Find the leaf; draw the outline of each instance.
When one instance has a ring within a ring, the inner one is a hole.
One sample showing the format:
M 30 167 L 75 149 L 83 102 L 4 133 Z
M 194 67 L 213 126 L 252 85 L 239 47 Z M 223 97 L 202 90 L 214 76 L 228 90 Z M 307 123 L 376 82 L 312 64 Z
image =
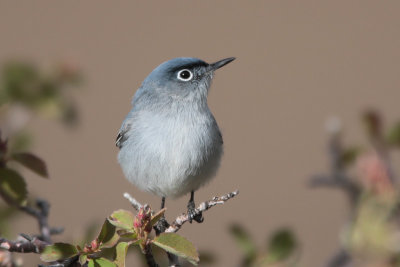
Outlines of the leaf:
M 390 145 L 399 146 L 400 146 L 400 122 L 396 123 L 393 128 L 391 128 L 387 136 L 387 140 Z
M 18 162 L 31 170 L 37 174 L 43 177 L 47 178 L 48 174 L 46 165 L 43 160 L 36 156 L 30 153 L 16 153 L 11 156 L 13 160 L 14 160 Z
M 152 216 L 151 221 L 151 225 L 154 226 L 157 222 L 159 220 L 163 217 L 166 210 L 166 208 L 163 208 L 154 215 Z
M 367 132 L 369 136 L 375 139 L 377 139 L 381 138 L 382 132 L 382 120 L 381 116 L 377 111 L 373 110 L 367 110 L 363 115 L 363 120 L 366 127 Z
M 13 204 L 17 204 L 23 206 L 25 206 L 27 202 L 26 198 L 27 194 L 26 184 L 24 178 L 20 174 L 15 171 L 11 169 L 5 168 L 0 168 L 0 194 L 6 202 Z
M 109 222 L 113 225 L 120 228 L 129 230 L 133 229 L 133 225 L 134 217 L 133 213 L 130 212 L 125 210 L 116 210 L 118 211 L 114 211 L 110 217 L 108 219 Z
M 78 254 L 79 253 L 77 249 L 74 245 L 66 243 L 55 243 L 54 245 L 46 246 L 42 253 L 40 257 L 42 261 L 49 262 L 70 258 Z
M 245 257 L 245 263 L 249 263 L 255 260 L 257 252 L 256 246 L 255 245 L 250 236 L 245 230 L 243 227 L 237 224 L 235 224 L 230 227 L 230 231 L 234 238 L 235 238 L 236 242 L 243 252 Z M 246 264 L 249 265 L 251 264 Z
M 19 131 L 19 132 L 13 135 L 13 136 L 10 140 L 10 147 L 9 151 L 15 152 L 20 151 L 26 151 L 30 147 L 32 143 L 32 139 L 33 139 L 31 135 L 25 131 Z
M 268 255 L 269 261 L 270 261 L 274 262 L 283 260 L 287 258 L 292 254 L 296 247 L 296 241 L 294 236 L 291 231 L 286 229 L 282 229 L 282 230 L 277 231 L 271 238 L 269 242 L 268 251 L 269 257 Z
M 125 267 L 125 260 L 127 252 L 129 245 L 129 243 L 125 242 L 120 242 L 116 247 L 116 257 L 114 263 L 119 267 Z
M 89 259 L 88 263 L 88 267 L 117 267 L 117 265 L 116 264 L 112 262 L 107 259 L 103 258 L 100 258 L 96 259 Z
M 162 233 L 154 239 L 152 243 L 157 246 L 171 253 L 184 258 L 194 265 L 197 265 L 199 261 L 199 256 L 197 251 L 193 244 L 189 241 L 183 237 L 175 233 Z
M 353 146 L 355 147 L 351 147 L 344 150 L 340 156 L 340 162 L 341 162 L 343 166 L 348 166 L 352 164 L 360 153 L 361 152 L 361 148 L 359 147 Z
M 134 230 L 133 232 L 128 230 L 118 230 L 117 233 L 119 236 L 119 237 L 124 239 L 125 240 L 129 241 L 133 241 L 137 240 L 137 234 Z
M 104 223 L 98 236 L 98 240 L 100 243 L 102 248 L 103 247 L 111 247 L 115 245 L 118 241 L 119 237 L 117 233 L 116 232 L 116 227 L 113 225 L 106 219 Z
M 83 265 L 87 262 L 87 255 L 85 254 L 81 254 L 79 257 L 79 262 L 82 266 Z

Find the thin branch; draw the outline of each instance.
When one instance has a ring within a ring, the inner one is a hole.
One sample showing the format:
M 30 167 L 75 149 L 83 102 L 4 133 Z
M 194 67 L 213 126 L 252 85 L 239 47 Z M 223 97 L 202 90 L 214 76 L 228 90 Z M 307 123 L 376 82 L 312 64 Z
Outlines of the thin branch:
M 50 244 L 37 238 L 32 238 L 34 239 L 30 240 L 10 241 L 3 238 L 0 238 L 0 248 L 7 250 L 10 252 L 29 253 L 41 253 L 46 246 Z
M 208 201 L 203 202 L 195 209 L 195 213 L 194 215 L 200 214 L 200 213 L 209 209 L 214 206 L 219 204 L 223 204 L 230 199 L 238 195 L 239 191 L 237 190 L 232 192 L 225 195 L 219 197 L 215 197 L 212 199 Z M 187 213 L 183 213 L 175 219 L 175 221 L 167 228 L 165 232 L 169 233 L 173 232 L 177 232 L 182 226 L 185 222 L 189 221 L 189 217 Z
M 328 150 L 331 168 L 330 174 L 326 175 L 315 175 L 310 180 L 310 186 L 314 188 L 317 187 L 328 187 L 341 189 L 345 192 L 349 200 L 351 207 L 351 216 L 353 216 L 355 211 L 356 205 L 361 193 L 361 189 L 359 185 L 346 175 L 345 165 L 343 163 L 341 159 L 343 153 L 343 149 L 341 137 L 341 122 L 335 118 L 328 121 L 327 126 L 328 133 L 331 135 L 328 144 Z M 334 255 L 331 260 L 327 263 L 326 267 L 342 267 L 351 261 L 351 256 L 344 248 L 340 248 Z
M 177 217 L 171 225 L 169 225 L 165 218 L 160 219 L 160 221 L 163 220 L 162 227 L 153 227 L 157 233 L 157 235 L 163 232 L 170 233 L 179 231 L 183 224 L 189 220 L 188 214 L 184 213 Z M 202 202 L 195 210 L 194 216 L 198 215 L 214 206 L 219 204 L 223 204 L 230 199 L 238 195 L 239 191 L 237 190 L 224 195 L 219 197 L 215 197 L 208 201 Z M 144 246 L 143 251 L 147 264 L 151 267 L 157 267 L 159 266 L 155 260 L 154 256 L 152 252 L 150 243 L 148 243 Z M 143 205 L 141 204 L 134 198 L 128 193 L 124 193 L 124 197 L 129 201 L 135 210 L 139 211 Z M 181 266 L 179 264 L 178 257 L 172 254 L 167 252 L 169 262 L 168 266 L 173 267 Z
M 154 256 L 152 252 L 151 245 L 150 243 L 149 243 L 145 245 L 144 250 L 145 257 L 147 265 L 150 267 L 159 267 L 159 266 L 155 260 Z
M 139 211 L 140 209 L 143 205 L 142 205 L 134 198 L 128 193 L 124 193 L 123 195 L 131 204 L 136 211 Z
M 311 178 L 310 182 L 310 186 L 313 188 L 320 187 L 325 187 L 338 188 L 343 190 L 347 195 L 349 199 L 352 206 L 352 207 L 355 206 L 360 195 L 361 191 L 360 187 L 348 177 L 341 175 L 330 175 L 332 176 L 326 175 L 316 175 Z
M 351 256 L 343 249 L 340 249 L 337 254 L 335 254 L 331 260 L 327 263 L 326 267 L 342 267 L 347 266 L 348 262 L 349 264 L 351 260 Z
M 48 224 L 48 217 L 49 213 L 50 205 L 46 200 L 41 199 L 37 199 L 36 202 L 37 209 L 28 206 L 24 206 L 20 207 L 20 211 L 21 210 L 32 216 L 37 219 L 39 226 L 40 233 L 40 237 L 39 238 L 48 243 L 52 243 L 51 238 L 51 232 L 52 232 Z M 53 231 L 54 233 L 54 228 Z

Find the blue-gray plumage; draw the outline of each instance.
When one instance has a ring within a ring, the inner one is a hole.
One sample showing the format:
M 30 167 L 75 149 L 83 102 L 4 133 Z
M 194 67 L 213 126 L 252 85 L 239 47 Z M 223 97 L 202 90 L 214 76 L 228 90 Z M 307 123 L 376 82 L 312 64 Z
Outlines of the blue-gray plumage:
M 126 178 L 140 189 L 161 196 L 164 204 L 165 197 L 175 198 L 191 192 L 191 201 L 188 206 L 189 212 L 193 212 L 194 205 L 193 198 L 194 191 L 209 181 L 215 174 L 219 166 L 223 150 L 223 140 L 218 126 L 207 104 L 207 95 L 215 70 L 231 62 L 235 58 L 229 58 L 210 64 L 195 58 L 175 58 L 160 65 L 150 73 L 136 93 L 132 102 L 133 107 L 123 122 L 117 138 L 116 144 L 120 149 L 118 159 Z M 197 221 L 203 221 L 200 217 Z

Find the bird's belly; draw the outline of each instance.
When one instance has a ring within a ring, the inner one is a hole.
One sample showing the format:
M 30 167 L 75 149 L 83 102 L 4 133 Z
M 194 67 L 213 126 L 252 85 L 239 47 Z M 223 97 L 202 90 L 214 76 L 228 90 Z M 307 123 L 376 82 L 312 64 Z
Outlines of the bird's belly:
M 181 123 L 180 127 L 160 127 L 151 131 L 139 131 L 129 137 L 126 143 L 119 153 L 119 161 L 126 177 L 141 190 L 148 191 L 160 196 L 171 197 L 178 197 L 198 188 L 208 182 L 215 174 L 219 166 L 223 151 L 219 133 L 203 127 L 189 126 L 183 126 L 183 128 Z

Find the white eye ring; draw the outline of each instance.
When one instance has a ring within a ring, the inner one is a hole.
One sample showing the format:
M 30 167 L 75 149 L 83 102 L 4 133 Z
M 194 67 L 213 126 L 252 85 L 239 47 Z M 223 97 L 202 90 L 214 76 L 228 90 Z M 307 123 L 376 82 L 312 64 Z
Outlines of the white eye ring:
M 193 74 L 190 70 L 186 69 L 182 69 L 184 70 L 180 70 L 177 74 L 177 78 L 182 81 L 188 81 L 192 79 L 193 78 Z

